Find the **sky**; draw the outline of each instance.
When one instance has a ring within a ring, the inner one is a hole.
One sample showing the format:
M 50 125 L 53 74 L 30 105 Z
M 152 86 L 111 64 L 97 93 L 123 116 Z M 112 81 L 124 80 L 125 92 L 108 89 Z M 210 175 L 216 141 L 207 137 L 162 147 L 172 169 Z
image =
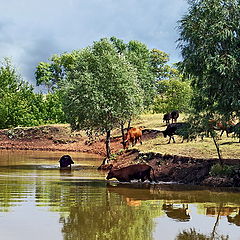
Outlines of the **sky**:
M 180 50 L 177 47 L 176 41 L 179 37 L 177 27 L 177 23 L 187 11 L 187 0 L 40 0 L 0 0 L 0 62 L 5 57 L 9 57 L 23 79 L 28 81 L 34 85 L 35 81 L 34 73 L 39 62 L 47 62 L 50 57 L 54 54 L 60 54 L 92 45 L 93 42 L 101 39 L 101 38 L 114 36 L 127 42 L 131 40 L 137 40 L 146 44 L 149 49 L 156 48 L 169 54 L 170 58 L 169 64 L 176 62 L 181 60 Z

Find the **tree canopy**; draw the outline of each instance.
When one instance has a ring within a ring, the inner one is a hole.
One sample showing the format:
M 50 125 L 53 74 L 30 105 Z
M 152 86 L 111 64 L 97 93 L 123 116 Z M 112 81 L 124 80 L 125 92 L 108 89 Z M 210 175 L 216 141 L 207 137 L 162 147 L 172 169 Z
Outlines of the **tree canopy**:
M 103 133 L 107 133 L 109 138 L 110 131 L 115 127 L 119 126 L 120 123 L 129 120 L 132 116 L 140 113 L 142 108 L 143 93 L 137 81 L 137 74 L 135 68 L 129 63 L 125 57 L 117 52 L 116 49 L 110 41 L 106 39 L 101 40 L 93 43 L 93 45 L 81 50 L 77 58 L 74 63 L 73 70 L 68 72 L 67 79 L 64 89 L 64 108 L 70 123 L 73 128 L 93 131 Z
M 185 74 L 190 74 L 193 78 L 194 95 L 193 102 L 196 112 L 203 112 L 210 115 L 214 113 L 230 118 L 233 115 L 240 116 L 240 35 L 240 5 L 238 0 L 189 0 L 189 11 L 179 22 L 180 37 L 178 41 L 184 59 L 182 64 Z

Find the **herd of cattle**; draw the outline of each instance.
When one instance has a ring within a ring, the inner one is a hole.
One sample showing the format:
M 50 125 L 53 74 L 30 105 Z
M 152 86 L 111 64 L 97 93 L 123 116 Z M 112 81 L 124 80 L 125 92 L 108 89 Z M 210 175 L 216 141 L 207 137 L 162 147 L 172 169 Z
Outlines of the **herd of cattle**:
M 208 137 L 208 130 L 207 130 L 203 128 L 197 128 L 197 127 L 185 122 L 177 122 L 177 120 L 179 116 L 179 111 L 175 110 L 170 113 L 168 113 L 164 114 L 163 118 L 163 122 L 167 122 L 166 123 L 167 126 L 165 130 L 161 131 L 164 137 L 169 137 L 169 139 L 168 143 L 170 143 L 172 139 L 175 144 L 175 142 L 174 135 L 178 135 L 183 137 L 183 141 L 185 139 L 190 140 L 188 139 L 196 138 L 197 134 L 203 138 L 204 135 Z M 213 120 L 209 120 L 208 125 L 209 129 L 222 131 L 221 132 L 220 137 L 222 137 L 223 133 L 226 131 L 227 138 L 229 135 L 229 133 L 234 133 L 239 139 L 239 143 L 240 141 L 240 123 L 235 123 L 232 121 L 225 122 Z M 124 148 L 128 148 L 130 142 L 131 143 L 133 147 L 139 140 L 140 144 L 142 144 L 142 129 L 140 128 L 131 128 L 127 131 L 126 138 L 126 139 L 123 144 Z M 193 129 L 196 129 L 194 130 L 194 135 L 193 133 Z
M 135 164 L 119 169 L 114 169 L 111 165 L 110 168 L 111 168 L 106 178 L 108 180 L 114 178 L 121 182 L 129 182 L 132 180 L 140 180 L 143 182 L 146 180 L 152 181 L 156 181 L 152 167 L 146 164 Z M 190 123 L 182 122 L 176 122 L 179 116 L 179 112 L 175 110 L 170 113 L 164 114 L 163 119 L 167 126 L 165 130 L 161 131 L 164 137 L 170 136 L 168 143 L 170 143 L 171 139 L 175 142 L 174 135 L 179 135 L 185 138 L 189 139 L 189 129 L 191 129 Z M 231 133 L 236 134 L 240 141 L 240 123 L 235 123 L 230 121 L 228 122 L 221 122 L 213 120 L 208 121 L 208 127 L 214 130 L 221 130 L 221 137 L 225 130 L 227 135 Z M 122 143 L 124 148 L 127 149 L 130 143 L 134 146 L 138 142 L 142 144 L 142 128 L 130 128 L 127 132 L 125 139 Z M 74 163 L 72 159 L 69 155 L 64 155 L 59 159 L 60 164 L 60 168 L 64 168 L 70 166 Z M 172 123 L 169 122 L 172 120 Z

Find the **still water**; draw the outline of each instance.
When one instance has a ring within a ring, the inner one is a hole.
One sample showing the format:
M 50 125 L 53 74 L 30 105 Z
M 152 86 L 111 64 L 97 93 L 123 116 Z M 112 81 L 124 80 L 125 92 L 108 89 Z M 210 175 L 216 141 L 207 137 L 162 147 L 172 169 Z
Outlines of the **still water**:
M 240 240 L 240 192 L 229 189 L 210 189 L 168 184 L 156 184 L 142 183 L 120 184 L 115 181 L 106 182 L 105 177 L 105 172 L 97 171 L 96 167 L 100 165 L 101 159 L 94 155 L 74 153 L 70 153 L 75 163 L 71 171 L 61 171 L 58 164 L 58 160 L 65 153 L 59 152 L 0 151 L 0 240 L 7 240 L 90 240 L 156 240 L 166 240 L 219 239 Z

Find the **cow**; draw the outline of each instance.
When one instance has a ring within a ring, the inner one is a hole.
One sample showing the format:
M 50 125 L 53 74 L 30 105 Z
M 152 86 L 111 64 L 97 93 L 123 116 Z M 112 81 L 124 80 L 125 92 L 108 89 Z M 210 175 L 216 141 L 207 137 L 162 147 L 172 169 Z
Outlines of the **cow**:
M 166 125 L 168 125 L 170 122 L 171 117 L 171 113 L 168 113 L 164 114 L 163 118 L 163 122 L 166 121 Z
M 71 164 L 75 164 L 74 163 L 72 159 L 69 155 L 64 155 L 60 158 L 59 163 L 60 161 L 60 168 L 64 168 L 70 166 L 71 169 Z
M 179 118 L 179 112 L 177 110 L 173 110 L 170 114 L 171 115 L 172 123 L 175 122 L 176 124 L 177 120 L 178 116 Z
M 142 143 L 142 129 L 140 128 L 130 128 L 127 133 L 126 138 L 123 143 L 124 149 L 127 149 L 129 146 L 129 142 L 131 142 L 133 147 L 137 142 L 138 141 L 139 141 L 141 145 Z
M 191 126 L 187 123 L 171 123 L 173 124 L 169 124 L 165 130 L 163 131 L 162 132 L 165 138 L 168 136 L 170 137 L 168 143 L 169 144 L 171 140 L 172 138 L 174 143 L 175 143 L 175 140 L 173 135 L 180 135 L 184 137 L 185 134 L 184 134 L 184 130 L 186 130 Z M 182 130 L 183 132 L 181 132 Z
M 146 164 L 134 164 L 120 169 L 113 169 L 113 168 L 109 171 L 107 176 L 106 179 L 108 180 L 114 178 L 115 178 L 120 182 L 129 182 L 132 180 L 140 180 L 143 182 L 148 179 L 151 183 L 153 181 L 150 175 L 151 175 L 151 171 L 152 171 L 154 182 L 155 180 L 154 172 L 152 167 Z
M 217 130 L 221 131 L 220 136 L 221 138 L 224 132 L 225 130 L 226 132 L 227 137 L 229 136 L 228 134 L 234 131 L 234 128 L 235 124 L 231 121 L 223 122 L 225 121 L 219 121 L 212 119 L 210 119 L 209 122 L 209 127 L 215 130 Z

